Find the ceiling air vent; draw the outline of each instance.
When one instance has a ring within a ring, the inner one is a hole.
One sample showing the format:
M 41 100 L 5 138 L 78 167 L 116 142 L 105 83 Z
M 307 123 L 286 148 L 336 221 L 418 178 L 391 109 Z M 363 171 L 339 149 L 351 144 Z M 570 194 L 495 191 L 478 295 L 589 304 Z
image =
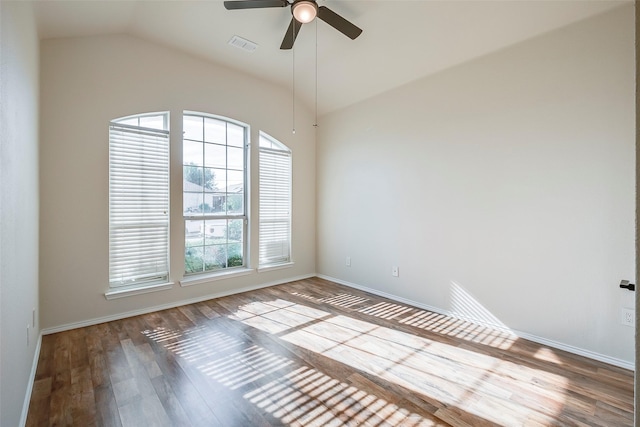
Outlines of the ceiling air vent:
M 253 52 L 257 49 L 258 45 L 237 35 L 235 35 L 229 40 L 228 44 L 249 52 Z

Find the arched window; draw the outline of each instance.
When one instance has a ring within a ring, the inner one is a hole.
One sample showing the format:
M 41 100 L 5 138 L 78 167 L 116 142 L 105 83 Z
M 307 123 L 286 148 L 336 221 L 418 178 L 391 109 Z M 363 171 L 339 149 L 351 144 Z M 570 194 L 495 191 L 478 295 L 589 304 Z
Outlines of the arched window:
M 261 131 L 259 142 L 259 204 L 259 266 L 263 267 L 291 262 L 291 151 L 285 145 Z

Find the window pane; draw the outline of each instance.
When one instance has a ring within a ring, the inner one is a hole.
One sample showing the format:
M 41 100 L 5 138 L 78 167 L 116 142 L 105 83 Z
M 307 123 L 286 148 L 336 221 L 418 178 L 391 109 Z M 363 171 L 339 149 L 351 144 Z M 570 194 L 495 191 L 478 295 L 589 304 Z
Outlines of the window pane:
M 121 120 L 116 120 L 115 122 L 122 124 L 133 126 L 139 126 L 139 119 L 138 117 L 134 117 L 132 118 Z
M 209 118 L 205 118 L 205 141 L 224 145 L 226 142 L 226 122 L 220 120 Z
M 224 145 L 212 144 L 207 143 L 205 146 L 205 154 L 204 165 L 208 167 L 223 168 L 227 168 L 226 153 L 226 148 Z
M 228 221 L 228 242 L 243 242 L 243 219 L 233 219 Z
M 207 220 L 205 224 L 205 232 L 208 245 L 219 243 L 226 243 L 227 235 L 227 221 L 223 219 L 221 220 Z
M 244 187 L 244 171 L 235 171 L 229 170 L 227 173 L 227 189 L 226 189 L 228 193 L 238 193 L 243 191 Z
M 226 177 L 227 173 L 225 169 L 209 169 L 211 176 L 212 181 L 210 187 L 206 191 L 212 191 L 225 192 L 227 184 Z
M 202 231 L 204 226 L 204 220 L 185 220 L 185 247 L 204 246 L 204 239 Z
M 185 250 L 185 273 L 193 273 L 200 272 L 204 271 L 203 252 L 203 248 L 199 247 L 186 247 Z
M 244 149 L 240 148 L 229 147 L 227 151 L 228 157 L 228 169 L 244 170 L 244 159 L 243 155 Z
M 201 212 L 205 215 L 211 214 L 214 210 L 215 209 L 213 204 L 211 195 L 206 193 L 203 196 L 204 203 L 200 206 L 199 207 L 199 212 Z
M 165 115 L 156 115 L 154 116 L 146 116 L 140 117 L 140 126 L 143 127 L 162 130 L 165 130 Z
M 226 267 L 226 245 L 214 245 L 205 247 L 205 267 L 206 271 L 218 269 Z
M 203 203 L 204 205 L 203 193 L 183 192 L 183 210 L 184 214 L 188 215 L 193 214 L 202 213 Z
M 207 213 L 215 215 L 225 214 L 225 201 L 226 197 L 224 194 L 214 193 L 205 193 L 205 208 Z
M 227 210 L 228 214 L 244 214 L 244 194 L 227 194 Z
M 184 115 L 183 120 L 183 139 L 189 139 L 199 141 L 203 141 L 203 118 L 201 117 Z
M 203 182 L 203 190 L 206 192 L 218 191 L 219 190 L 216 186 L 217 184 L 215 180 L 216 175 L 217 171 L 213 169 L 209 168 L 204 168 L 203 175 L 204 175 Z
M 204 168 L 192 165 L 188 165 L 183 167 L 183 191 L 197 192 L 201 192 L 205 189 L 203 187 L 204 181 Z
M 227 127 L 227 145 L 238 147 L 244 147 L 245 128 L 228 122 Z
M 183 165 L 192 165 L 203 166 L 203 144 L 199 142 L 184 141 L 183 146 Z
M 242 244 L 240 243 L 228 244 L 228 258 L 227 262 L 229 267 L 235 267 L 242 266 L 243 264 Z

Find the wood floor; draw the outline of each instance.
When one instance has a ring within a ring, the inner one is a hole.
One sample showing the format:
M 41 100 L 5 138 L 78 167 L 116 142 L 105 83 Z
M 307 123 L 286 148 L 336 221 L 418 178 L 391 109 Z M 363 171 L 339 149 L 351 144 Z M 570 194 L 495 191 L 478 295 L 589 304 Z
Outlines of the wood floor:
M 633 372 L 519 339 L 511 334 L 482 327 L 398 303 L 316 278 L 79 329 L 44 336 L 27 421 L 28 426 L 270 426 L 282 425 L 329 426 L 347 425 L 386 426 L 631 426 L 633 422 Z

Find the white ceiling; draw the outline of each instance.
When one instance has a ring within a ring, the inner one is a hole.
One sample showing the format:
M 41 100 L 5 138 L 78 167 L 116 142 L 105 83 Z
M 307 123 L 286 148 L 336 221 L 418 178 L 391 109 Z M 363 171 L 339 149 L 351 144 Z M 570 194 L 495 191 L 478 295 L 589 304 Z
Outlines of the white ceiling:
M 322 21 L 304 25 L 298 37 L 293 51 L 281 51 L 279 47 L 291 17 L 289 8 L 276 8 L 227 11 L 220 0 L 184 1 L 43 0 L 35 2 L 41 39 L 125 33 L 180 50 L 288 88 L 292 87 L 293 54 L 295 55 L 296 95 L 313 110 L 315 103 L 316 46 L 316 27 L 317 37 L 318 111 L 320 115 L 344 107 L 414 80 L 616 7 L 631 1 L 577 0 L 506 0 L 498 1 L 476 0 L 410 0 L 368 0 L 318 1 L 363 29 L 362 36 L 352 41 Z M 227 44 L 232 35 L 238 35 L 260 45 L 256 51 L 249 53 Z

